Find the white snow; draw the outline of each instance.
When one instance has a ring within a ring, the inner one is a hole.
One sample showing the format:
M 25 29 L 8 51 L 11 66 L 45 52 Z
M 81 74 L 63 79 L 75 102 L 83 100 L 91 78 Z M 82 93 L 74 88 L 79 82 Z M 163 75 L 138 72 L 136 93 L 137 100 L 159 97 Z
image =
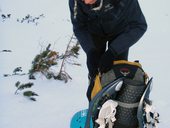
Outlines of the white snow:
M 73 79 L 66 83 L 54 80 L 48 80 L 42 76 L 40 76 L 35 80 L 29 80 L 27 75 L 23 76 L 19 76 L 3 77 L 3 74 L 12 74 L 12 71 L 17 67 L 21 66 L 26 74 L 31 67 L 31 63 L 34 57 L 39 53 L 41 49 L 46 47 L 51 42 L 53 50 L 59 51 L 60 53 L 64 52 L 67 44 L 72 34 L 72 26 L 70 20 L 68 2 L 67 0 L 60 1 L 52 0 L 0 0 L 0 14 L 11 14 L 11 18 L 4 20 L 0 17 L 0 45 L 1 43 L 0 51 L 5 50 L 12 50 L 11 53 L 0 52 L 0 128 L 69 128 L 70 119 L 73 114 L 77 111 L 88 107 L 88 102 L 86 98 L 86 90 L 88 84 L 86 62 L 86 56 L 81 48 L 78 60 L 82 65 L 81 67 L 68 65 L 66 69 Z M 161 116 L 161 122 L 159 125 L 160 128 L 168 128 L 170 124 L 170 117 L 169 119 L 170 112 L 169 108 L 170 104 L 169 95 L 169 79 L 170 67 L 169 69 L 170 57 L 170 41 L 169 37 L 170 29 L 170 8 L 169 10 L 170 0 L 151 0 L 149 1 L 139 1 L 148 23 L 148 30 L 139 42 L 130 49 L 129 61 L 138 60 L 142 63 L 143 67 L 150 77 L 154 77 L 153 90 L 151 94 L 151 99 L 153 99 L 155 105 Z M 20 95 L 15 95 L 14 93 L 16 89 L 15 84 L 18 80 L 22 83 L 33 82 L 34 86 L 30 89 L 39 94 L 36 102 L 31 101 Z M 20 23 L 15 20 L 21 19 L 29 14 L 34 17 L 44 14 L 44 18 L 38 19 L 38 25 L 31 23 Z M 56 71 L 60 67 L 56 67 Z

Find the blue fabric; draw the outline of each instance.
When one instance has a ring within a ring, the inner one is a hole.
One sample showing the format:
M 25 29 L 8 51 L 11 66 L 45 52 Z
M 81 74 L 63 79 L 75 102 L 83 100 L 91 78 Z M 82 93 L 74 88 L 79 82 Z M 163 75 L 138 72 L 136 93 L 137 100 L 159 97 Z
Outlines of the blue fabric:
M 87 115 L 88 109 L 85 109 L 80 111 L 76 113 L 75 113 L 71 120 L 70 124 L 70 128 L 84 128 L 85 126 Z M 93 124 L 91 119 L 90 124 L 90 128 L 93 128 Z

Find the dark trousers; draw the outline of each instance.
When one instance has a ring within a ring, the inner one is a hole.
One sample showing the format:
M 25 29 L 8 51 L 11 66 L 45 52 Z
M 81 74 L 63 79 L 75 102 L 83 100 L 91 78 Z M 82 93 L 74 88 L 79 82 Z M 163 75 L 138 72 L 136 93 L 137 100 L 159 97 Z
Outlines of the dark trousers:
M 113 39 L 111 37 L 103 38 L 105 37 L 100 37 L 93 35 L 92 36 L 92 37 L 94 44 L 96 48 L 95 50 L 90 50 L 90 52 L 85 54 L 87 54 L 87 65 L 89 73 L 89 75 L 91 78 L 95 77 L 98 71 L 98 65 L 101 57 L 105 52 L 107 49 L 107 45 L 109 48 L 109 46 Z M 127 60 L 128 58 L 128 53 L 129 49 L 120 54 L 116 56 L 115 57 L 113 61 L 116 60 Z
M 87 92 L 87 97 L 90 102 L 91 100 L 91 93 L 94 85 L 94 81 L 95 77 L 98 72 L 98 65 L 101 57 L 105 52 L 107 49 L 107 44 L 109 48 L 109 46 L 112 41 L 112 39 L 111 38 L 107 38 L 99 37 L 93 35 L 92 37 L 93 39 L 94 45 L 96 46 L 96 50 L 92 50 L 88 53 L 86 53 L 87 55 L 87 65 L 89 73 L 89 86 Z M 128 58 L 128 53 L 129 49 L 120 54 L 116 56 L 115 57 L 113 61 L 116 60 L 127 60 Z

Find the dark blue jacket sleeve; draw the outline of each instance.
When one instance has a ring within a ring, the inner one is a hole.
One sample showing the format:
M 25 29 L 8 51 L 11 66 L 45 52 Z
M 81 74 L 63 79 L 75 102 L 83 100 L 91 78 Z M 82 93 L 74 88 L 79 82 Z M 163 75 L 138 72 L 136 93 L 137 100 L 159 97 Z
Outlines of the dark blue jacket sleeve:
M 131 10 L 128 10 L 128 14 L 127 21 L 128 19 L 128 24 L 126 28 L 122 33 L 117 36 L 117 38 L 112 41 L 109 48 L 115 53 L 120 54 L 125 51 L 127 50 L 141 38 L 145 32 L 147 28 L 147 24 L 145 20 L 145 18 L 140 8 L 139 4 L 137 0 L 133 0 L 132 6 L 134 7 L 128 8 Z
M 95 48 L 95 47 L 92 40 L 91 35 L 88 33 L 86 25 L 87 17 L 84 15 L 79 6 L 77 8 L 78 15 L 77 13 L 76 18 L 74 18 L 74 0 L 69 0 L 69 4 L 71 16 L 71 20 L 73 25 L 73 30 L 75 35 L 80 43 L 81 46 L 86 53 L 87 53 L 91 50 Z

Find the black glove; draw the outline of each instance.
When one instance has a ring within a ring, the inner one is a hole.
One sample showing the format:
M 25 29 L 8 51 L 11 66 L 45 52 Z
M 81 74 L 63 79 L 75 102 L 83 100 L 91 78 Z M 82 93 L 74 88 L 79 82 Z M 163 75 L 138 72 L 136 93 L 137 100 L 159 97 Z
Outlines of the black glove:
M 105 73 L 111 69 L 113 65 L 113 61 L 115 57 L 114 57 L 113 53 L 109 48 L 102 56 L 99 63 L 99 70 L 101 73 Z

